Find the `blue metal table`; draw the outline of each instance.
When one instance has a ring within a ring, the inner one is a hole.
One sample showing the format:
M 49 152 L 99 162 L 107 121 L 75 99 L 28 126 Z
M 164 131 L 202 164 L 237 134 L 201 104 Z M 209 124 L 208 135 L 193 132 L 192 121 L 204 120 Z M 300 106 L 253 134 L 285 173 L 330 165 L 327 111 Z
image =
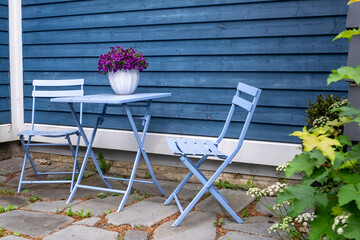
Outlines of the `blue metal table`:
M 163 190 L 156 179 L 147 155 L 143 146 L 148 128 L 150 119 L 150 107 L 153 99 L 167 97 L 171 96 L 171 93 L 143 93 L 139 94 L 125 95 L 105 94 L 87 95 L 75 97 L 52 98 L 51 101 L 56 102 L 68 103 L 69 108 L 79 130 L 81 136 L 86 144 L 87 148 L 77 181 L 67 201 L 67 204 L 71 202 L 78 188 L 82 188 L 96 190 L 119 193 L 125 194 L 117 211 L 121 211 L 125 204 L 127 198 L 130 193 L 133 183 L 138 182 L 148 184 L 155 184 L 162 196 L 165 194 Z M 129 179 L 106 176 L 103 174 L 97 161 L 94 153 L 92 147 L 98 127 L 101 125 L 105 117 L 115 117 L 105 114 L 109 106 L 122 106 L 124 109 L 138 144 L 138 149 L 131 174 Z M 97 120 L 92 132 L 90 140 L 88 140 L 73 105 L 75 103 L 103 104 L 102 112 L 98 115 Z M 108 187 L 99 187 L 80 184 L 82 179 L 89 155 L 92 159 L 99 175 L 106 185 Z M 135 175 L 140 158 L 142 154 L 153 181 L 135 180 Z M 147 103 L 145 112 L 143 117 L 133 117 L 130 108 L 129 103 L 139 102 L 142 101 L 146 101 Z M 127 181 L 129 182 L 126 190 L 121 190 L 113 189 L 107 179 L 116 180 Z M 140 135 L 135 124 L 134 119 L 138 119 L 142 120 L 143 131 L 140 137 Z

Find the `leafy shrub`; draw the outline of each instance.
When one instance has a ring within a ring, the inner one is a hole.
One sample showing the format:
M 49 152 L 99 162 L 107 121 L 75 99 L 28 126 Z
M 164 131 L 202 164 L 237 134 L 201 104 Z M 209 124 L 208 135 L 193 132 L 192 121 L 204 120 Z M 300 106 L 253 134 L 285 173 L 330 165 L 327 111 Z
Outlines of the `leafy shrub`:
M 308 109 L 306 111 L 307 116 L 306 121 L 307 122 L 309 127 L 311 128 L 315 128 L 319 127 L 324 126 L 327 121 L 331 121 L 336 119 L 340 116 L 338 112 L 332 112 L 333 108 L 338 108 L 347 105 L 347 101 L 344 97 L 340 100 L 338 96 L 332 95 L 327 95 L 324 99 L 322 95 L 318 95 L 316 100 L 313 104 L 309 99 Z

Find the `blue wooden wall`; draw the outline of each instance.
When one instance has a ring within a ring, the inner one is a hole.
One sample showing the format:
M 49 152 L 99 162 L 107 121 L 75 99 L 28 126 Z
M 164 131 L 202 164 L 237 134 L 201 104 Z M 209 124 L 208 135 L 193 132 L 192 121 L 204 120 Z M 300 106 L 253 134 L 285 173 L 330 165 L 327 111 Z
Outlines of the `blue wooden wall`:
M 9 72 L 9 59 L 8 36 L 8 0 L 0 0 L 0 124 L 4 124 L 11 123 L 10 100 Z
M 285 142 L 296 142 L 297 138 L 287 136 L 305 124 L 305 111 L 309 99 L 315 99 L 316 95 L 329 93 L 343 96 L 347 94 L 346 84 L 325 85 L 329 71 L 346 63 L 347 41 L 331 41 L 336 34 L 344 29 L 347 9 L 346 0 L 294 0 L 290 1 L 268 0 L 182 0 L 150 1 L 146 0 L 120 1 L 106 0 L 84 1 L 27 0 L 23 3 L 23 17 L 25 121 L 30 122 L 31 79 L 85 78 L 85 94 L 112 92 L 106 76 L 97 74 L 98 55 L 107 52 L 110 46 L 134 47 L 148 57 L 150 67 L 141 74 L 139 92 L 172 92 L 172 97 L 156 101 L 152 108 L 153 116 L 149 131 L 153 132 L 218 136 L 238 81 L 254 85 L 264 90 L 246 139 Z M 42 123 L 71 125 L 73 120 L 66 114 L 68 108 L 42 101 L 39 106 L 43 109 L 39 117 Z M 128 129 L 127 120 L 110 119 L 105 121 L 103 128 Z M 85 125 L 92 126 L 98 106 L 85 106 Z M 238 113 L 228 137 L 237 137 L 238 130 L 244 119 L 244 114 Z M 115 108 L 112 113 L 118 113 Z

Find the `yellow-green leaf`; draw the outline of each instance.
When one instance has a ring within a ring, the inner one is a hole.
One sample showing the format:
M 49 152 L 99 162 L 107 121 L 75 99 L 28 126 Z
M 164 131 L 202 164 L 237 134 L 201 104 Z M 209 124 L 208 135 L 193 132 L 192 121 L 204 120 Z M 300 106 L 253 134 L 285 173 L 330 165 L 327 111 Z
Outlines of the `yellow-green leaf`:
M 351 0 L 348 2 L 348 6 L 349 5 L 352 3 L 356 2 L 360 2 L 360 0 Z

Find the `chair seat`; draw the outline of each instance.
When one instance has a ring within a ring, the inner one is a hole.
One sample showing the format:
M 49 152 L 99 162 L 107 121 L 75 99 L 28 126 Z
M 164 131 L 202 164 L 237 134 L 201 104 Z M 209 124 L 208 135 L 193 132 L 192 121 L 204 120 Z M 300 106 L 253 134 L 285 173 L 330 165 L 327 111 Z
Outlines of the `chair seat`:
M 78 130 L 64 131 L 43 131 L 29 130 L 25 130 L 27 131 L 23 131 L 17 134 L 20 136 L 22 135 L 31 136 L 36 136 L 53 137 L 63 137 L 69 135 L 73 135 L 78 133 Z
M 211 141 L 212 140 L 191 139 L 175 138 L 177 139 L 171 138 L 167 138 L 166 140 L 169 147 L 172 152 L 177 155 L 183 155 L 204 156 L 204 155 L 211 156 L 215 156 L 222 159 L 224 159 L 228 156 L 219 151 L 218 148 L 217 144 Z

